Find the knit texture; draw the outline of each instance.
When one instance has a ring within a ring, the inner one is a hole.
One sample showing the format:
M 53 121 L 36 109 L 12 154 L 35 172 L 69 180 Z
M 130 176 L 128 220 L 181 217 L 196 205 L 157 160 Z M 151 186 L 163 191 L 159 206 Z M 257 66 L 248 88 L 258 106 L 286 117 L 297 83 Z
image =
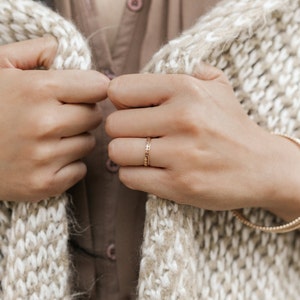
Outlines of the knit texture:
M 22 203 L 0 202 L 0 279 L 1 283 L 0 298 L 7 300 L 25 299 L 36 300 L 70 299 L 70 287 L 69 283 L 70 271 L 68 249 L 68 220 L 66 210 L 68 198 L 65 194 L 60 196 L 47 199 L 39 203 Z M 90 65 L 90 52 L 84 40 L 72 24 L 42 5 L 29 0 L 0 0 L 0 44 L 4 44 L 43 36 L 50 33 L 58 39 L 58 50 L 52 66 L 53 69 L 88 69 Z
M 165 299 L 198 299 L 209 300 L 224 299 L 295 300 L 300 298 L 300 240 L 299 231 L 286 234 L 268 234 L 253 230 L 243 225 L 233 217 L 230 212 L 212 212 L 173 203 L 150 195 L 147 207 L 138 292 L 140 299 L 158 300 Z M 300 138 L 300 0 L 229 0 L 223 1 L 205 16 L 198 21 L 196 25 L 168 44 L 157 53 L 143 71 L 158 73 L 193 73 L 199 66 L 201 61 L 207 62 L 223 70 L 229 79 L 242 106 L 253 121 L 270 131 L 285 133 Z M 279 220 L 262 210 L 245 210 L 245 214 L 255 223 L 266 225 L 275 225 Z

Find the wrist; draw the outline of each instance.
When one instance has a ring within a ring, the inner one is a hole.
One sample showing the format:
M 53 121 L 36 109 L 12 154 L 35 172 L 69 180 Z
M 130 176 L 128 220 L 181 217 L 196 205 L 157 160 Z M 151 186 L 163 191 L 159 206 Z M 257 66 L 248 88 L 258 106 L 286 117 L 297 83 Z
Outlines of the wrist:
M 269 159 L 270 167 L 269 172 L 272 184 L 268 185 L 265 201 L 263 207 L 286 221 L 290 221 L 300 216 L 300 144 L 297 144 L 297 141 L 290 140 L 285 136 L 272 135 L 270 138 L 270 142 L 269 147 L 265 147 L 265 149 L 270 149 L 269 154 L 270 154 Z

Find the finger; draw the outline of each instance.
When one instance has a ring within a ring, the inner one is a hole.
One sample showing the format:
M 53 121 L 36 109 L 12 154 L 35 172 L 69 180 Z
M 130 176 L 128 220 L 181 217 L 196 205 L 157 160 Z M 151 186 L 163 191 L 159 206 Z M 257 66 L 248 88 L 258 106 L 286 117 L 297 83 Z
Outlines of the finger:
M 156 195 L 162 198 L 170 199 L 175 201 L 178 200 L 178 193 L 175 187 L 172 186 L 172 181 L 170 175 L 170 171 L 165 169 L 146 167 L 121 167 L 119 171 L 119 176 L 124 185 L 133 190 L 137 190 Z
M 63 192 L 68 189 L 85 176 L 86 172 L 86 165 L 80 160 L 85 156 L 94 148 L 95 142 L 95 138 L 90 134 L 87 133 L 76 137 L 61 139 L 55 146 L 54 144 L 55 149 L 46 145 L 44 148 L 40 148 L 38 155 L 34 157 L 39 160 L 41 166 L 43 166 L 48 175 L 49 165 L 54 172 L 51 180 L 42 181 L 43 176 L 39 175 L 39 181 L 42 182 L 42 189 L 45 197 L 54 196 Z
M 157 137 L 166 135 L 169 131 L 171 126 L 166 125 L 174 123 L 172 114 L 167 106 L 159 106 L 157 107 L 141 108 L 116 111 L 111 114 L 107 117 L 105 126 L 107 134 L 112 137 Z
M 107 91 L 109 80 L 107 77 L 100 73 L 95 71 L 73 70 L 66 70 L 62 71 L 46 71 L 58 77 L 53 78 L 57 85 L 54 91 L 57 99 L 63 102 L 68 103 L 94 103 L 104 99 L 107 97 Z M 50 82 L 51 84 L 51 78 L 49 78 Z M 58 74 L 54 74 L 55 73 L 60 73 Z
M 133 74 L 131 75 L 125 75 L 117 77 L 110 82 L 108 90 L 108 96 L 113 103 L 117 108 L 143 107 L 154 106 L 158 105 L 169 99 L 174 93 L 174 89 L 176 89 L 176 83 L 180 75 L 176 75 L 150 74 Z
M 89 153 L 94 148 L 95 144 L 95 138 L 90 133 L 86 133 L 74 137 L 66 138 L 61 139 L 56 142 L 52 140 L 42 143 L 37 146 L 34 152 L 34 156 L 31 156 L 31 162 L 33 161 L 36 166 L 41 167 L 53 167 L 54 172 L 64 166 L 81 159 Z
M 87 171 L 86 165 L 81 161 L 77 161 L 63 167 L 59 170 L 55 174 L 53 182 L 53 186 L 55 187 L 55 191 L 54 191 L 52 196 L 58 195 L 59 194 L 69 189 L 85 176 Z
M 143 166 L 144 164 L 146 142 L 146 138 L 118 138 L 111 141 L 108 146 L 108 152 L 110 159 L 120 166 Z M 156 167 L 163 168 L 168 167 L 168 160 L 166 156 L 167 151 L 167 143 L 165 143 L 164 138 L 160 138 L 156 139 L 155 138 L 150 140 L 149 163 L 151 167 Z
M 96 71 L 91 71 L 77 70 L 79 71 L 71 70 L 66 70 L 64 71 L 60 71 L 60 75 L 61 79 L 58 89 L 55 90 L 57 98 L 62 102 L 73 103 L 94 103 L 104 99 L 107 97 L 107 90 L 109 82 L 108 78 L 102 74 Z
M 60 106 L 53 125 L 54 129 L 49 131 L 54 134 L 58 137 L 66 137 L 75 136 L 82 133 L 93 130 L 100 125 L 102 118 L 102 111 L 100 105 L 75 104 L 65 104 Z M 59 122 L 55 122 L 56 118 L 58 118 Z
M 89 133 L 86 133 L 81 135 L 73 137 L 61 139 L 59 143 L 54 147 L 56 147 L 53 152 L 55 156 L 51 158 L 54 159 L 57 166 L 64 166 L 81 159 L 91 152 L 95 146 L 95 137 Z
M 30 40 L 23 41 L 15 43 L 4 45 L 0 47 L 0 68 L 17 68 L 25 70 L 33 69 L 38 67 L 42 67 L 49 68 L 53 61 L 56 54 L 58 45 L 56 39 L 51 35 L 43 37 Z
M 106 76 L 96 71 L 76 70 L 36 70 L 34 71 L 25 71 L 23 75 L 24 77 L 24 83 L 30 86 L 34 86 L 42 91 L 46 91 L 52 97 L 64 103 L 95 103 L 106 98 L 107 96 L 107 91 L 109 80 Z

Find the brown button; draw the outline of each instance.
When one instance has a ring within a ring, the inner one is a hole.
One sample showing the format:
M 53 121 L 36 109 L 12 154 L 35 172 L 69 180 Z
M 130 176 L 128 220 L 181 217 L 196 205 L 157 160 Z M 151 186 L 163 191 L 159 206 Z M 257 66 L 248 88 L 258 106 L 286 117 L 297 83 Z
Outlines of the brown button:
M 116 259 L 116 253 L 115 244 L 111 244 L 107 247 L 106 254 L 107 256 L 110 260 L 115 261 Z
M 136 12 L 142 9 L 143 5 L 143 0 L 128 0 L 127 3 L 128 8 L 132 11 Z
M 107 159 L 106 163 L 106 167 L 109 172 L 113 173 L 117 173 L 119 169 L 119 165 L 115 164 L 112 160 L 108 159 Z

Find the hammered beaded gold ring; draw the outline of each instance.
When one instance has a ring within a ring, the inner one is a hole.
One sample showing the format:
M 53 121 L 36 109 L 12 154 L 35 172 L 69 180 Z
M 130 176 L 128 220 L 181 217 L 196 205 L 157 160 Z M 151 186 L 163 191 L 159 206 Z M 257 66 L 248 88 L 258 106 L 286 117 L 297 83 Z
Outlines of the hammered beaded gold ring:
M 144 161 L 144 165 L 145 167 L 149 167 L 150 165 L 150 156 L 151 142 L 151 138 L 149 137 L 146 138 L 145 150 Z

